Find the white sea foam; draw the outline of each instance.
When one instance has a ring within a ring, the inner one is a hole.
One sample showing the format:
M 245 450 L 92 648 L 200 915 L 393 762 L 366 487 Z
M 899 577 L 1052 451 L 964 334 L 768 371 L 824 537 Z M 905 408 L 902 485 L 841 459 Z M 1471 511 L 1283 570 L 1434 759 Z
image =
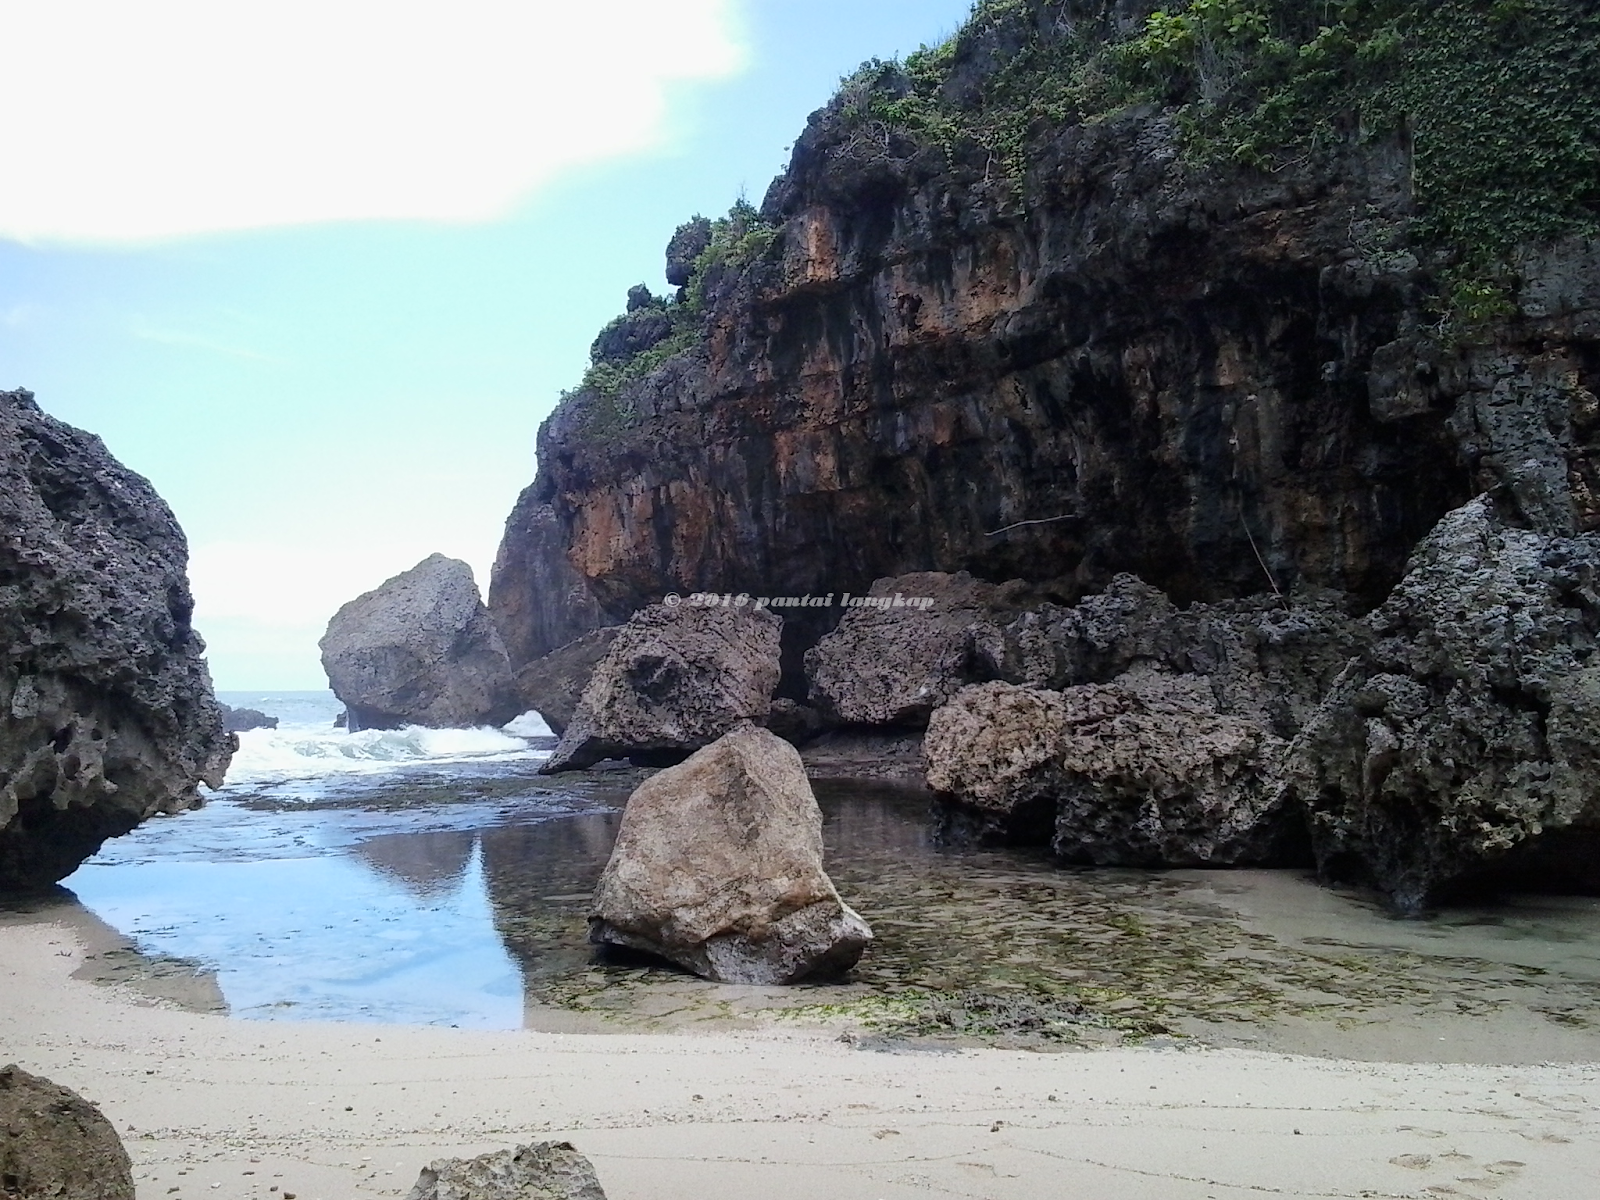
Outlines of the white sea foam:
M 394 730 L 367 730 L 351 733 L 332 727 L 327 700 L 307 694 L 281 697 L 269 695 L 251 698 L 262 711 L 281 716 L 279 728 L 247 730 L 239 734 L 240 745 L 227 772 L 226 786 L 233 786 L 325 777 L 379 774 L 411 766 L 542 760 L 548 752 L 531 748 L 528 739 L 549 735 L 548 727 L 533 712 L 519 717 L 502 729 L 487 728 L 441 729 L 407 726 Z M 243 702 L 225 694 L 230 703 Z
M 553 736 L 553 732 L 547 723 L 537 712 L 527 711 L 503 726 L 503 731 L 514 736 L 528 738 Z

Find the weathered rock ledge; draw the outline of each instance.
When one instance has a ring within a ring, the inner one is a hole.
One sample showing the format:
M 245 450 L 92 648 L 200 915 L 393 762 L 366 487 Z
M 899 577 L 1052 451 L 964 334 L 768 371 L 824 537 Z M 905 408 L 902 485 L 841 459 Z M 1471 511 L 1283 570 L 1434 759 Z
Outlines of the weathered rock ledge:
M 204 659 L 204 644 L 192 627 L 186 541 L 170 510 L 144 479 L 119 464 L 96 437 L 43 415 L 28 391 L 0 392 L 0 889 L 50 885 L 69 874 L 107 839 L 127 832 L 152 815 L 176 813 L 199 805 L 198 783 L 219 787 L 237 741 L 225 731 Z

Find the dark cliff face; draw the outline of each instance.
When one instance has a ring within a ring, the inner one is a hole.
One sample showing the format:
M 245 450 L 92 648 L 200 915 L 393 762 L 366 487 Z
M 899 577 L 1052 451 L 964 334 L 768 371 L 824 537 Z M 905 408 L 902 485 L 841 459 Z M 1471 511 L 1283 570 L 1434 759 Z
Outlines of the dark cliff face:
M 204 644 L 192 628 L 186 541 L 170 511 L 145 480 L 121 466 L 95 437 L 42 415 L 28 392 L 0 392 L 0 889 L 48 885 L 68 875 L 107 838 L 126 833 L 146 818 L 199 806 L 198 782 L 219 786 L 237 740 L 225 731 L 203 656 Z
M 750 263 L 705 279 L 704 342 L 606 397 L 579 389 L 540 430 L 540 473 L 509 524 L 490 599 L 516 661 L 672 591 L 865 592 L 872 579 L 918 570 L 969 571 L 986 580 L 1028 579 L 1069 600 L 1130 571 L 1182 601 L 1215 600 L 1306 583 L 1341 589 L 1371 608 L 1399 578 L 1409 550 L 1445 512 L 1482 490 L 1503 491 L 1530 525 L 1560 533 L 1600 526 L 1592 448 L 1600 367 L 1600 248 L 1578 240 L 1517 254 L 1519 313 L 1448 331 L 1436 307 L 1442 258 L 1407 237 L 1416 215 L 1413 148 L 1403 135 L 1367 140 L 1273 169 L 1193 161 L 1172 111 L 1151 104 L 1046 131 L 1009 177 L 991 154 L 938 152 L 885 122 L 861 121 L 844 96 L 814 116 L 761 213 L 777 233 Z M 1109 37 L 1142 20 L 1150 5 L 1049 5 L 1061 35 Z M 1002 34 L 970 42 L 949 86 L 976 89 L 1009 51 Z

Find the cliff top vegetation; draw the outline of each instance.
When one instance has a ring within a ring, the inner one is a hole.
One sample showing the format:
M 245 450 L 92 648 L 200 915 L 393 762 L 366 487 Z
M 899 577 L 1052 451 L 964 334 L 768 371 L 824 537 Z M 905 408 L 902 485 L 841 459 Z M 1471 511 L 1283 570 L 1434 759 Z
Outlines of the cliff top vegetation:
M 1397 140 L 1410 148 L 1416 217 L 1403 239 L 1436 255 L 1440 314 L 1463 326 L 1513 314 L 1509 259 L 1516 246 L 1600 233 L 1600 6 L 1589 0 L 1189 0 L 1157 6 L 1132 0 L 980 0 L 968 21 L 951 38 L 896 61 L 871 60 L 843 81 L 824 118 L 846 134 L 864 134 L 900 154 L 931 150 L 949 162 L 979 161 L 988 173 L 1025 191 L 1031 166 L 1062 129 L 1148 105 L 1172 115 L 1185 159 L 1194 167 L 1270 172 L 1317 165 L 1364 143 Z M 675 236 L 678 294 L 647 318 L 629 311 L 598 338 L 592 364 L 576 394 L 593 396 L 595 428 L 628 420 L 624 388 L 701 341 L 709 296 L 730 273 L 773 251 L 781 234 L 742 200 L 723 218 L 687 222 Z M 659 337 L 606 342 L 623 325 L 648 320 Z

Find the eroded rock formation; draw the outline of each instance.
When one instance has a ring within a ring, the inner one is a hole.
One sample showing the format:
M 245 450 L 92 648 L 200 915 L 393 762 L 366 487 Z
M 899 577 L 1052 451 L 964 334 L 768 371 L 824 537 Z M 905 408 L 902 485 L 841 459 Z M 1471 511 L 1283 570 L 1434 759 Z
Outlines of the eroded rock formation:
M 346 706 L 349 730 L 395 728 L 408 723 L 444 729 L 505 723 L 523 711 L 503 643 L 485 608 L 468 564 L 436 554 L 339 608 L 321 641 L 322 661 L 333 691 Z
M 235 708 L 226 704 L 219 704 L 223 717 L 224 727 L 230 734 L 256 729 L 277 729 L 279 722 L 279 718 L 269 716 L 258 710 L 247 708 Z
M 541 770 L 548 773 L 589 766 L 605 758 L 626 757 L 674 761 L 714 741 L 742 722 L 766 719 L 779 676 L 780 619 L 769 611 L 741 608 L 654 605 L 639 611 L 618 631 L 591 674 L 561 740 Z
M 69 1089 L 20 1069 L 13 1064 L 0 1069 L 0 1194 L 11 1200 L 134 1200 L 135 1191 L 130 1160 L 113 1126 L 97 1107 Z
M 199 805 L 198 783 L 219 787 L 236 742 L 225 730 L 203 657 L 204 645 L 192 627 L 186 541 L 171 512 L 144 479 L 120 465 L 97 438 L 44 415 L 27 391 L 0 392 L 0 888 L 38 887 L 69 875 L 107 839 L 127 832 L 154 814 L 179 812 Z
M 1448 515 L 1419 547 L 1404 580 L 1370 619 L 1374 644 L 1344 671 L 1301 735 L 1293 760 L 1296 795 L 1310 810 L 1317 855 L 1326 874 L 1375 883 L 1406 911 L 1458 893 L 1501 883 L 1600 890 L 1600 536 L 1555 537 L 1508 525 L 1492 503 L 1482 498 Z
M 977 831 L 1018 841 L 1046 842 L 1063 862 L 1134 866 L 1272 864 L 1293 853 L 1303 818 L 1284 798 L 1279 777 L 1285 744 L 1253 720 L 1219 714 L 1209 681 L 1197 676 L 1174 676 L 1151 671 L 1130 673 L 1112 684 L 1076 686 L 1057 693 L 994 682 L 968 688 L 933 715 L 925 742 L 929 784 L 939 794 L 960 798 L 962 815 L 976 819 Z
M 405 1200 L 606 1200 L 591 1163 L 568 1142 L 543 1142 L 490 1153 L 471 1159 L 436 1160 L 425 1168 Z
M 612 856 L 597 886 L 591 922 L 591 940 L 654 953 L 711 979 L 734 983 L 785 984 L 811 975 L 841 972 L 856 962 L 873 935 L 864 920 L 844 903 L 823 869 L 822 816 L 795 747 L 765 730 L 745 723 L 680 764 L 647 779 L 629 798 Z
M 974 579 L 971 575 L 924 572 L 875 581 L 864 598 L 868 604 L 846 609 L 839 625 L 806 653 L 804 661 L 811 702 L 827 717 L 846 725 L 919 726 L 974 676 L 971 661 L 975 625 L 991 620 L 1004 604 L 1001 589 Z

